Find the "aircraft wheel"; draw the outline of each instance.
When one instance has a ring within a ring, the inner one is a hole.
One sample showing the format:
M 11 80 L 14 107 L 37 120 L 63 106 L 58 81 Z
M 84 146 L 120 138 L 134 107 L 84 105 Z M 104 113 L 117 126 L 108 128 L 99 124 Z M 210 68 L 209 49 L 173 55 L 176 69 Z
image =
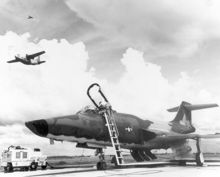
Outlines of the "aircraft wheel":
M 107 169 L 107 165 L 106 162 L 98 162 L 97 165 L 97 170 L 106 170 Z
M 114 155 L 111 160 L 111 163 L 115 163 L 114 164 L 116 167 L 117 165 L 116 157 Z
M 201 153 L 196 153 L 196 162 L 197 166 L 203 166 L 204 164 L 204 160 L 203 153 L 199 152 Z
M 31 171 L 32 170 L 36 170 L 37 168 L 37 163 L 36 162 L 32 162 L 30 166 Z

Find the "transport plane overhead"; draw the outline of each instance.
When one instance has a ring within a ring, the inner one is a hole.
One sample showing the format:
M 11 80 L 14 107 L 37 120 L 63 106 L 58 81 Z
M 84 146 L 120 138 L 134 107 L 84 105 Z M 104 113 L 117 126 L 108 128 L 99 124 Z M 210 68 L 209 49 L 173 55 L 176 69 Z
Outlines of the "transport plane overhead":
M 41 61 L 40 59 L 40 55 L 44 54 L 45 52 L 46 51 L 43 51 L 29 55 L 24 56 L 26 57 L 21 57 L 15 56 L 15 59 L 13 60 L 7 61 L 7 63 L 11 63 L 20 62 L 26 65 L 37 65 L 47 62 L 45 61 Z
M 49 138 L 50 140 L 75 142 L 77 143 L 76 147 L 87 148 L 99 150 L 107 146 L 113 146 L 119 153 L 120 149 L 119 146 L 125 149 L 129 149 L 132 157 L 138 162 L 148 161 L 156 159 L 156 155 L 150 151 L 154 149 L 166 149 L 171 148 L 175 154 L 175 159 L 182 162 L 191 154 L 192 149 L 188 142 L 189 138 L 195 140 L 197 151 L 195 157 L 195 161 L 198 166 L 202 166 L 204 161 L 200 146 L 200 138 L 220 138 L 220 134 L 202 135 L 194 133 L 196 130 L 192 123 L 192 119 L 191 112 L 195 110 L 216 107 L 219 105 L 215 104 L 198 104 L 194 105 L 184 101 L 178 106 L 167 110 L 170 112 L 176 112 L 176 115 L 172 121 L 164 123 L 157 123 L 152 120 L 144 120 L 137 116 L 130 114 L 117 112 L 111 109 L 111 106 L 105 106 L 110 103 L 106 100 L 106 105 L 99 105 L 88 95 L 96 107 L 95 109 L 87 108 L 80 111 L 73 115 L 62 116 L 53 118 L 36 120 L 27 122 L 25 124 L 32 132 L 41 137 Z M 102 117 L 107 115 L 106 109 L 111 111 L 111 119 L 108 120 L 115 120 L 109 123 Z M 117 139 L 115 136 L 116 129 L 118 132 L 118 141 L 112 142 L 112 140 Z M 100 165 L 98 161 L 97 166 L 98 169 L 105 169 L 105 165 L 100 168 Z M 115 122 L 117 129 L 112 126 L 110 125 Z M 99 92 L 104 95 L 100 88 Z M 120 153 L 117 158 L 120 159 Z M 121 162 L 118 164 L 122 164 L 122 160 Z M 103 112 L 103 107 L 104 109 L 104 115 Z

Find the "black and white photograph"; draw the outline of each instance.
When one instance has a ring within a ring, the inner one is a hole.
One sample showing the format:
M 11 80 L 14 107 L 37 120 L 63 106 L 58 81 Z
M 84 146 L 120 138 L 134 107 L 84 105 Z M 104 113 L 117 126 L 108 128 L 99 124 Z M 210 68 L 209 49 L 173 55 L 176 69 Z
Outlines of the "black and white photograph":
M 80 177 L 84 176 L 99 177 L 117 177 L 121 176 L 132 177 L 219 177 L 220 171 L 220 1 L 216 0 L 35 0 L 0 0 L 0 177 Z

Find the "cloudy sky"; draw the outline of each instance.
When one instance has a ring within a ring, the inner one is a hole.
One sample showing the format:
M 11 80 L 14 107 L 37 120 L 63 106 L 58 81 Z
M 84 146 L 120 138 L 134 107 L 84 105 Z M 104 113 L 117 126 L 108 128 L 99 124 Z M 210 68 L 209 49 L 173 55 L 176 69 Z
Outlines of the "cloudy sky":
M 81 108 L 90 103 L 86 95 L 86 90 L 89 85 L 94 82 L 100 83 L 116 111 L 132 113 L 146 119 L 168 121 L 173 120 L 174 114 L 165 112 L 167 108 L 177 106 L 183 100 L 193 103 L 220 103 L 220 10 L 220 2 L 216 0 L 195 0 L 191 1 L 177 0 L 96 0 L 90 1 L 80 0 L 3 0 L 0 3 L 0 96 L 0 149 L 6 147 L 11 144 L 36 145 L 47 148 L 48 152 L 56 154 L 60 149 L 67 148 L 68 152 L 72 153 L 77 151 L 72 144 L 58 144 L 52 147 L 48 144 L 48 140 L 33 135 L 24 125 L 24 121 L 74 113 Z M 200 132 L 215 132 L 220 131 L 220 108 L 193 112 L 193 122 Z M 23 55 L 37 52 L 43 50 L 47 51 L 41 58 L 47 62 L 37 66 L 28 66 L 20 64 L 9 64 L 5 61 L 12 59 L 18 54 Z M 35 18 L 27 19 L 29 15 Z

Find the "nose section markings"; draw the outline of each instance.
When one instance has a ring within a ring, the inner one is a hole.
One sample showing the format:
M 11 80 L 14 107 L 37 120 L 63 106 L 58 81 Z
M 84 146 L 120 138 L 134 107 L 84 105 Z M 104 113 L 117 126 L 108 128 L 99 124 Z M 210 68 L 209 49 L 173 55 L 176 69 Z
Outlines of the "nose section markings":
M 42 119 L 40 120 L 39 120 L 27 122 L 25 124 L 31 131 L 40 136 L 47 136 L 48 132 L 48 125 L 46 121 L 47 120 Z

